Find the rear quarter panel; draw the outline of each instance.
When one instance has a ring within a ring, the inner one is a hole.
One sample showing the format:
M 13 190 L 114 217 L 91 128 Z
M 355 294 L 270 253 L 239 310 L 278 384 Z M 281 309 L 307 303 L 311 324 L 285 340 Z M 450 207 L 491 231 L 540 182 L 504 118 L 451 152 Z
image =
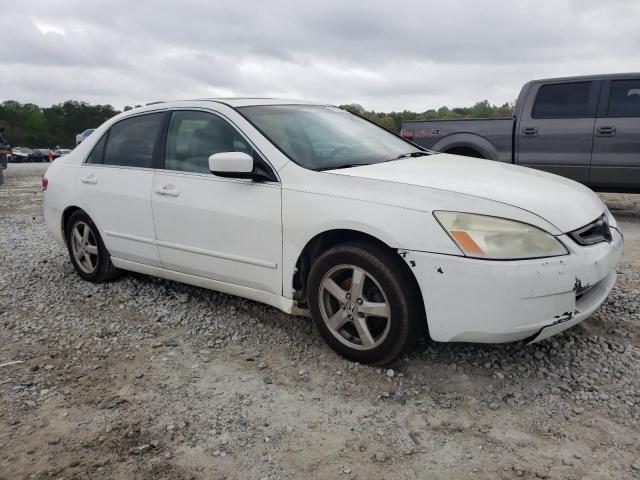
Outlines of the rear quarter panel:
M 70 206 L 74 206 L 83 207 L 75 193 L 75 180 L 78 166 L 73 164 L 58 164 L 54 163 L 47 171 L 45 175 L 48 181 L 48 187 L 43 193 L 43 202 L 45 223 L 47 228 L 58 242 L 65 244 L 64 235 L 62 228 L 62 215 L 65 209 Z

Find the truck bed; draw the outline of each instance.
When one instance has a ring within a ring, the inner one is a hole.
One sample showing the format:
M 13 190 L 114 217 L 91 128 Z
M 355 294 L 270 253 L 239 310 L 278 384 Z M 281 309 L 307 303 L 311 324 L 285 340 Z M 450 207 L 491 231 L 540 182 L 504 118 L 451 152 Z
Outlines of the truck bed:
M 402 136 L 428 149 L 443 152 L 475 156 L 511 163 L 513 158 L 512 144 L 514 121 L 513 117 L 500 117 L 502 118 L 473 119 L 433 120 L 403 121 Z M 479 155 L 471 155 L 472 151 L 478 151 Z M 465 153 L 464 148 L 470 149 Z

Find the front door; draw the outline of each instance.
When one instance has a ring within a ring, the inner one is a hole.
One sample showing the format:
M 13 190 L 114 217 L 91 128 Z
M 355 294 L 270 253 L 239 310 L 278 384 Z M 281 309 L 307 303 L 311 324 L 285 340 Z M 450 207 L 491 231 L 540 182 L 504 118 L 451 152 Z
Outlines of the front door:
M 536 168 L 567 177 L 583 183 L 589 183 L 593 134 L 599 82 L 591 81 L 553 83 L 533 86 L 523 108 L 515 134 L 517 138 L 517 163 L 523 166 Z
M 221 178 L 209 172 L 208 157 L 217 152 L 242 151 L 259 158 L 249 142 L 223 118 L 208 112 L 183 110 L 172 112 L 168 128 L 164 156 L 164 169 L 155 172 L 152 188 L 152 203 L 159 254 L 164 268 L 179 272 L 282 295 L 281 259 L 282 255 L 281 192 L 280 184 L 276 182 L 256 182 L 246 179 Z

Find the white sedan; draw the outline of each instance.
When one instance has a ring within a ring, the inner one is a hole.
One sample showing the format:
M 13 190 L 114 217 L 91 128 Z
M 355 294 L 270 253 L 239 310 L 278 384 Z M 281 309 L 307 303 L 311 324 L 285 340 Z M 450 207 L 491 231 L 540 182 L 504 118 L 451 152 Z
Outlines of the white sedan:
M 602 201 L 588 188 L 559 176 L 499 162 L 429 152 L 361 118 L 336 107 L 303 102 L 266 99 L 227 99 L 161 103 L 125 112 L 106 122 L 69 154 L 52 164 L 43 180 L 45 220 L 52 234 L 67 246 L 76 272 L 87 281 L 102 282 L 114 278 L 120 270 L 129 270 L 225 292 L 268 304 L 291 314 L 310 314 L 326 342 L 344 357 L 368 364 L 386 364 L 404 352 L 426 331 L 434 341 L 500 342 L 541 340 L 570 327 L 590 316 L 612 290 L 623 245 L 622 231 Z

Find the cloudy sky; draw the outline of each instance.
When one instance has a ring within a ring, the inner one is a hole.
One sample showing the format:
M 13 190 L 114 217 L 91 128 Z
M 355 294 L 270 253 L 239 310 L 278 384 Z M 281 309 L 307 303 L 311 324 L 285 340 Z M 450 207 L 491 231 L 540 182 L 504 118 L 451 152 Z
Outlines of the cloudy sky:
M 120 107 L 157 100 L 223 96 L 272 96 L 318 100 L 336 104 L 359 103 L 368 108 L 385 111 L 407 109 L 421 111 L 443 105 L 466 106 L 485 98 L 497 104 L 515 100 L 521 84 L 532 78 L 608 72 L 640 71 L 640 1 L 544 0 L 464 1 L 290 0 L 190 0 L 170 1 L 114 0 L 0 0 L 0 101 L 10 99 L 47 106 L 70 98 Z

